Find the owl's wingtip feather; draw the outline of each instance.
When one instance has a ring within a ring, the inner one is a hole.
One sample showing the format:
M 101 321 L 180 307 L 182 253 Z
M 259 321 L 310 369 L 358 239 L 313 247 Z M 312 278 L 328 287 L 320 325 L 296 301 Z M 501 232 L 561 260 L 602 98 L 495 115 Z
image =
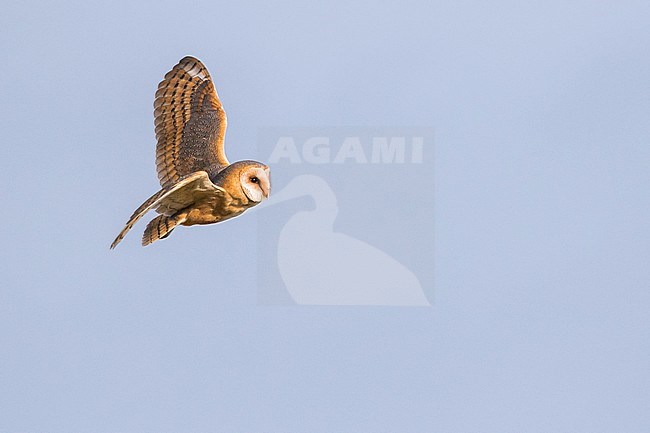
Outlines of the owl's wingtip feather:
M 190 55 L 187 55 L 183 57 L 179 62 L 180 63 L 187 61 L 199 61 L 199 59 L 194 56 Z

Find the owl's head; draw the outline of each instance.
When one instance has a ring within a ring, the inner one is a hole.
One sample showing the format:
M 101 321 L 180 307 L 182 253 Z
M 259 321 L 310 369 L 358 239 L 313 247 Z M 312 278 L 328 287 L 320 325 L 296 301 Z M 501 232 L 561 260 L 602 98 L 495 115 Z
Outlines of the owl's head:
M 271 188 L 270 177 L 270 171 L 268 166 L 259 162 L 248 160 L 232 163 L 210 179 L 214 184 L 223 188 L 232 196 L 249 202 L 248 206 L 255 205 L 269 197 Z
M 270 182 L 270 174 L 269 167 L 258 163 L 255 165 L 251 165 L 241 170 L 240 177 L 240 181 L 243 190 L 248 199 L 256 203 L 258 203 L 269 197 L 271 187 Z
M 240 165 L 239 174 L 239 179 L 241 187 L 246 197 L 256 204 L 269 197 L 271 188 L 270 177 L 270 171 L 269 167 L 261 163 L 254 161 L 241 161 L 234 164 Z

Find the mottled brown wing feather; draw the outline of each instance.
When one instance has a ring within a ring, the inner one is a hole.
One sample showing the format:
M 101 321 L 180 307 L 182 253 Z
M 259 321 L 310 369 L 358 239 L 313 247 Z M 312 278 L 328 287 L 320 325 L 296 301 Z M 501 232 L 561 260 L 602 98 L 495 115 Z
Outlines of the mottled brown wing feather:
M 160 215 L 148 223 L 142 237 L 142 246 L 146 246 L 160 239 L 163 239 L 170 235 L 178 223 L 177 217 L 168 217 L 164 215 Z
M 206 67 L 197 59 L 189 56 L 184 58 L 166 74 L 164 80 L 159 84 L 154 103 L 155 132 L 157 140 L 156 153 L 156 163 L 159 180 L 162 186 L 175 183 L 184 176 L 200 170 L 205 171 L 212 175 L 229 164 L 224 151 L 224 141 L 227 121 L 226 115 Z
M 152 196 L 136 209 L 122 230 L 118 235 L 111 245 L 110 249 L 114 249 L 136 223 L 143 216 L 151 209 L 156 208 L 157 212 L 167 216 L 173 215 L 176 212 L 183 209 L 204 198 L 208 195 L 221 197 L 222 199 L 227 200 L 227 194 L 223 188 L 215 185 L 211 182 L 207 173 L 202 171 L 188 175 L 175 183 L 164 187 Z

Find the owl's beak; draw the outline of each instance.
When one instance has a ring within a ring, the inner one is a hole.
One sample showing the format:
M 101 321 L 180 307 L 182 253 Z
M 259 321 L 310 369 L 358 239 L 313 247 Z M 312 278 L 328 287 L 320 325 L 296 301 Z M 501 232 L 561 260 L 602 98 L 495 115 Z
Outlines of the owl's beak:
M 266 176 L 267 182 L 265 182 L 261 185 L 263 194 L 264 197 L 268 199 L 270 195 L 271 190 L 271 186 L 270 171 L 269 166 L 264 169 Z

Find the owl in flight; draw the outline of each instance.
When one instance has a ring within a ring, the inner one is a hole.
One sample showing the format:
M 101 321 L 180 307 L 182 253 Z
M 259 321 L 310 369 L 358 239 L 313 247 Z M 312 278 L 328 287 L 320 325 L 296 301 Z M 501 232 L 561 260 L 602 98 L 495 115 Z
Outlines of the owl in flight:
M 111 245 L 112 250 L 140 218 L 153 208 L 159 215 L 148 223 L 142 238 L 143 246 L 167 237 L 176 226 L 217 223 L 235 217 L 267 198 L 271 189 L 269 167 L 259 162 L 247 160 L 229 163 L 224 152 L 224 141 L 226 129 L 226 115 L 207 69 L 198 59 L 189 56 L 184 58 L 166 74 L 156 91 L 154 105 L 155 131 L 157 140 L 156 151 L 156 162 L 158 177 L 162 188 L 142 204 L 133 214 Z

